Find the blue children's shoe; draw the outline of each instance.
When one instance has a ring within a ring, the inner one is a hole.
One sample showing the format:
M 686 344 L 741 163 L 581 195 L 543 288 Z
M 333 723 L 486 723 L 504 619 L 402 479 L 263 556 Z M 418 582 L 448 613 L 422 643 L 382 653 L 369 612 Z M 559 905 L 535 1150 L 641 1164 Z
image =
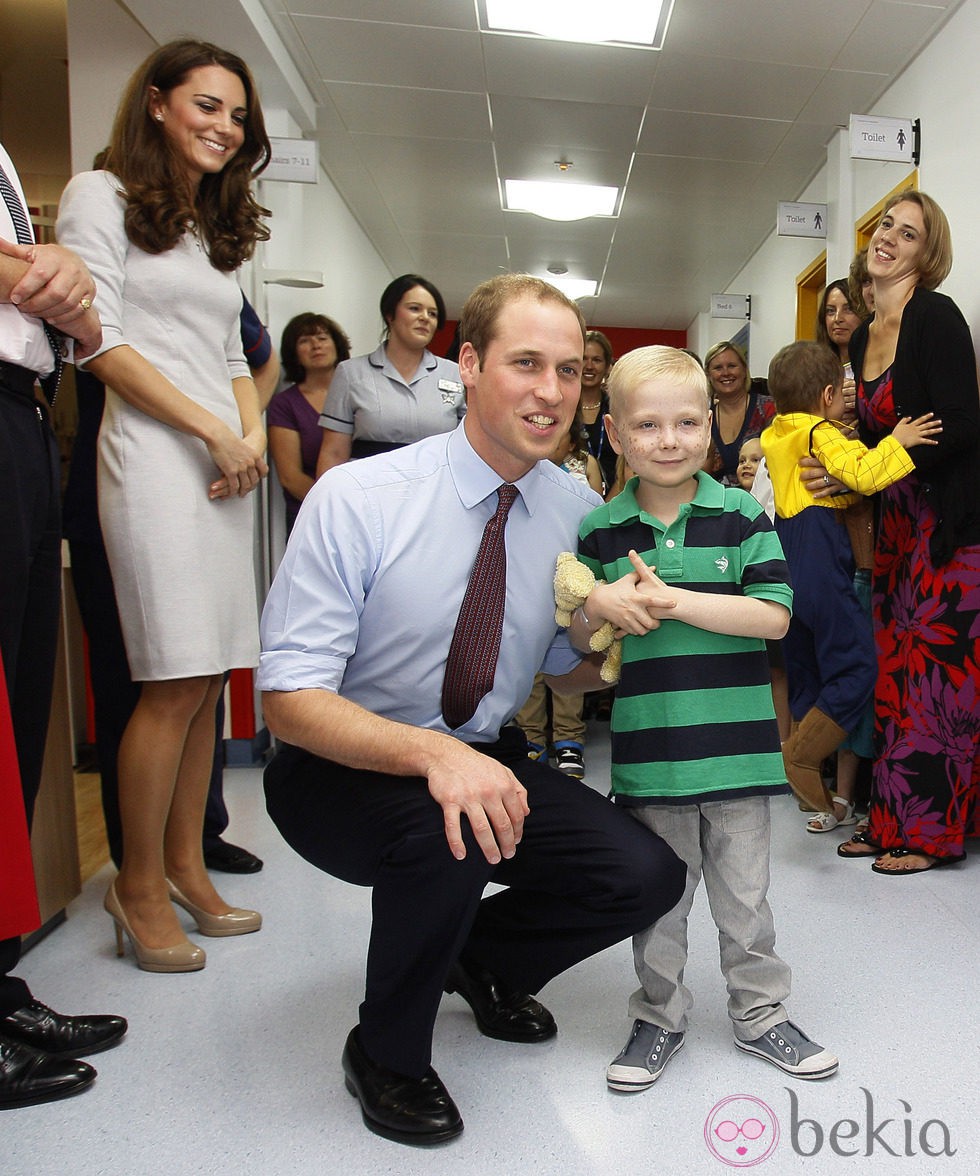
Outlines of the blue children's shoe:
M 527 752 L 528 758 L 543 765 L 547 765 L 549 761 L 548 751 L 547 747 L 527 740 Z
M 567 775 L 576 779 L 583 779 L 585 772 L 583 748 L 583 744 L 573 741 L 561 741 L 555 744 L 555 760 L 557 768 Z

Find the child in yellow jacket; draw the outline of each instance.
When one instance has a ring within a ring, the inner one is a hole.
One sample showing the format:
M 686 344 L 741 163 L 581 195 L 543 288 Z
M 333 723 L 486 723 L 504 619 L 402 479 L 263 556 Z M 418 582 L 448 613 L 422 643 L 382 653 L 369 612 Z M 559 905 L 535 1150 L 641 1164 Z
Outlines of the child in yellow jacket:
M 775 498 L 775 525 L 789 565 L 794 589 L 794 610 L 789 630 L 783 641 L 794 730 L 782 749 L 787 778 L 804 811 L 827 812 L 836 824 L 853 822 L 851 798 L 834 798 L 821 779 L 820 765 L 857 723 L 874 688 L 877 666 L 870 622 L 853 588 L 854 561 L 843 513 L 846 507 L 902 478 L 915 468 L 907 450 L 917 445 L 937 443 L 933 438 L 943 427 L 930 413 L 917 419 L 903 418 L 875 449 L 869 449 L 839 422 L 844 410 L 842 364 L 824 345 L 800 341 L 782 349 L 769 365 L 768 386 L 778 412 L 761 439 Z M 848 490 L 815 500 L 800 481 L 800 459 L 812 455 Z

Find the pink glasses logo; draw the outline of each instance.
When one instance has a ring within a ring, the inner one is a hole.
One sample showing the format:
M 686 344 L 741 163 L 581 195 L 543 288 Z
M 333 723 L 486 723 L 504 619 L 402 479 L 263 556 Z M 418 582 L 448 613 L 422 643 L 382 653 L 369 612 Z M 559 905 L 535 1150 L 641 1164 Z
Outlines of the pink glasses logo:
M 769 1158 L 777 1146 L 780 1132 L 776 1116 L 769 1106 L 755 1097 L 746 1095 L 734 1095 L 721 1100 L 711 1109 L 705 1122 L 704 1135 L 709 1151 L 720 1161 L 732 1167 L 741 1168 L 754 1166 Z

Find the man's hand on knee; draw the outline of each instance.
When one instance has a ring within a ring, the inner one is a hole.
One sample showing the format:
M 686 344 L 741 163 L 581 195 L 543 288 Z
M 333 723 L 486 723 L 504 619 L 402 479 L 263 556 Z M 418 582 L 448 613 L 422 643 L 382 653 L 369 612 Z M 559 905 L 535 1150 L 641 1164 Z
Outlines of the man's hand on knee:
M 496 865 L 503 858 L 512 858 L 523 835 L 524 818 L 529 814 L 526 790 L 507 767 L 459 743 L 444 761 L 433 766 L 427 774 L 429 792 L 443 809 L 447 842 L 454 857 L 461 861 L 467 854 L 461 831 L 461 816 L 465 814 L 476 840 L 489 863 Z

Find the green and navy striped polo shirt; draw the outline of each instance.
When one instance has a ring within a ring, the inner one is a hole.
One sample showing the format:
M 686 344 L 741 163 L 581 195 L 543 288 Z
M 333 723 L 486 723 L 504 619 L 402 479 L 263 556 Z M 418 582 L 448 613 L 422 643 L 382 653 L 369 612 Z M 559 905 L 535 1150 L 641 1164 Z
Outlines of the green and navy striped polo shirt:
M 612 714 L 612 789 L 620 803 L 699 803 L 735 796 L 763 795 L 786 791 L 764 640 L 712 633 L 676 620 L 664 619 L 659 628 L 641 637 L 628 635 L 623 640 L 623 667 Z M 701 471 L 694 500 L 681 506 L 677 519 L 668 527 L 639 508 L 634 494 L 639 479 L 633 478 L 619 496 L 588 514 L 579 528 L 579 555 L 599 579 L 612 582 L 633 569 L 627 554 L 632 547 L 666 584 L 677 583 L 692 591 L 751 596 L 793 606 L 789 573 L 778 538 L 761 506 L 744 490 L 724 487 Z

